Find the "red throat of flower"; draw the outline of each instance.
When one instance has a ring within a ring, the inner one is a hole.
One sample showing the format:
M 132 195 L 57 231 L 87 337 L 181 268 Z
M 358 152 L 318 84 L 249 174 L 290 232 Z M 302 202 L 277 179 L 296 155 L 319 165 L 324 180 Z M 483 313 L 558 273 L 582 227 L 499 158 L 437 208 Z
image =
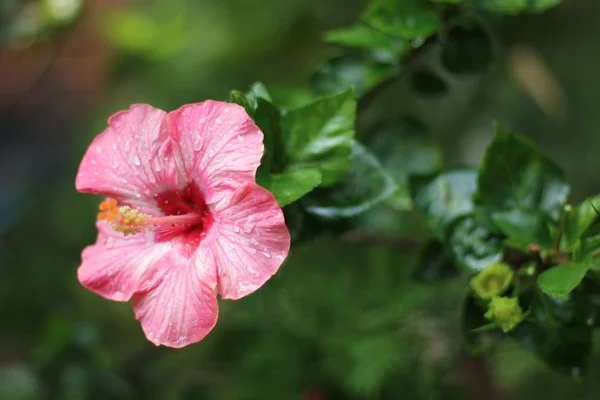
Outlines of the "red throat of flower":
M 195 183 L 190 183 L 182 191 L 174 190 L 161 192 L 154 197 L 163 215 L 155 216 L 142 212 L 138 209 L 125 205 L 119 206 L 115 199 L 110 198 L 101 203 L 97 219 L 104 220 L 110 223 L 113 230 L 123 233 L 125 236 L 152 230 L 156 242 L 171 241 L 180 241 L 184 248 L 184 253 L 189 255 L 195 251 L 210 229 L 214 220 L 198 187 Z

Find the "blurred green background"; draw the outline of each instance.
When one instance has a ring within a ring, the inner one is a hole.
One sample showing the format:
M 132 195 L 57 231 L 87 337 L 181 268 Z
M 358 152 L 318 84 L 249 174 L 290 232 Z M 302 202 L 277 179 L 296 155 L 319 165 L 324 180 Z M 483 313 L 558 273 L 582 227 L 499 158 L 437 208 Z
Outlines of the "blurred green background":
M 355 230 L 341 238 L 295 246 L 282 270 L 258 292 L 240 301 L 221 301 L 220 322 L 204 341 L 180 350 L 157 348 L 146 341 L 129 305 L 107 301 L 79 286 L 76 275 L 81 249 L 95 241 L 95 212 L 100 199 L 74 191 L 75 171 L 89 141 L 104 128 L 109 115 L 139 101 L 169 110 L 208 98 L 226 100 L 230 89 L 245 90 L 253 81 L 263 81 L 280 102 L 301 102 L 304 85 L 319 61 L 338 50 L 321 42 L 323 31 L 355 22 L 366 1 L 353 0 L 145 0 L 60 0 L 28 1 L 6 0 L 0 1 L 0 363 L 0 399 L 529 399 L 597 399 L 600 394 L 600 337 L 596 337 L 589 377 L 580 382 L 558 375 L 515 344 L 506 342 L 484 357 L 472 357 L 462 350 L 458 318 L 465 278 L 430 286 L 410 279 L 420 249 L 413 241 L 425 238 L 423 224 L 413 216 L 382 205 L 353 222 Z M 441 74 L 450 89 L 442 97 L 420 97 L 405 78 L 386 88 L 359 116 L 360 135 L 368 141 L 368 128 L 379 121 L 407 114 L 419 118 L 440 146 L 441 158 L 448 164 L 476 165 L 492 133 L 493 118 L 530 137 L 564 169 L 573 187 L 572 201 L 600 192 L 600 161 L 594 150 L 600 146 L 600 114 L 597 110 L 600 90 L 600 3 L 595 0 L 565 0 L 562 5 L 542 15 L 485 19 L 497 35 L 499 55 L 492 69 L 481 76 L 457 77 L 442 72 L 435 51 L 420 61 Z

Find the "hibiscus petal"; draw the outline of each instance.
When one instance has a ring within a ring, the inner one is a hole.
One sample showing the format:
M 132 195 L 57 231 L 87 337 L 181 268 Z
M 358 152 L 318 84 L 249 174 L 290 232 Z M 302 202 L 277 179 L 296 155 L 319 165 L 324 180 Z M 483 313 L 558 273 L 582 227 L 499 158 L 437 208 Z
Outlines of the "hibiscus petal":
M 177 163 L 185 176 L 190 180 L 196 180 L 208 204 L 217 201 L 229 190 L 235 189 L 245 182 L 253 182 L 264 150 L 262 133 L 242 107 L 234 104 L 209 100 L 201 103 L 187 105 L 169 114 L 170 129 Z
M 204 263 L 199 268 L 187 258 L 182 256 L 181 251 L 171 251 L 158 262 L 165 264 L 168 273 L 164 275 L 160 283 L 152 290 L 146 293 L 134 294 L 133 299 L 133 306 L 136 318 L 141 321 L 142 327 L 149 341 L 155 344 L 178 348 L 200 341 L 211 331 L 217 322 L 218 308 L 215 289 L 216 285 L 215 273 L 212 265 Z
M 247 184 L 236 190 L 232 195 L 225 198 L 214 206 L 215 223 L 214 227 L 218 234 L 211 237 L 205 245 L 210 247 L 210 252 L 213 256 L 218 269 L 218 292 L 225 299 L 238 299 L 252 293 L 264 284 L 279 268 L 287 256 L 290 248 L 290 235 L 285 223 L 283 213 L 272 194 L 256 184 Z
M 112 230 L 106 221 L 98 221 L 97 226 L 99 233 L 95 244 L 85 248 L 82 254 L 82 263 L 78 270 L 78 278 L 82 285 L 88 289 L 108 299 L 118 301 L 128 301 L 135 292 L 146 291 L 154 287 L 162 275 L 161 265 L 157 265 L 156 261 L 173 247 L 167 243 L 153 243 L 151 233 L 142 233 L 126 237 Z
M 158 212 L 153 195 L 168 188 L 177 189 L 177 170 L 174 160 L 165 112 L 147 105 L 132 105 L 130 109 L 115 114 L 108 121 L 109 127 L 94 139 L 87 151 L 80 165 L 76 180 L 77 191 L 101 194 L 115 198 L 123 203 L 142 208 L 146 211 L 150 210 Z

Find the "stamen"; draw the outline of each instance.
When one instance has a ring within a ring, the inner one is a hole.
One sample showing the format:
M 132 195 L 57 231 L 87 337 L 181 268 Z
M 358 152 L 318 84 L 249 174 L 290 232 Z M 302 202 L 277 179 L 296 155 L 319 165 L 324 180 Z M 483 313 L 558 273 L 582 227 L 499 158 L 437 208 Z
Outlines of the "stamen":
M 110 223 L 113 230 L 122 233 L 126 236 L 150 230 L 155 226 L 166 225 L 194 225 L 204 223 L 205 213 L 191 213 L 180 215 L 162 216 L 154 217 L 148 214 L 143 213 L 138 209 L 134 209 L 128 206 L 122 206 L 118 207 L 115 199 L 109 198 L 100 204 L 100 211 L 96 217 L 100 220 L 105 220 Z
M 124 206 L 118 207 L 115 199 L 109 198 L 100 204 L 101 213 L 98 213 L 98 219 L 110 222 L 112 229 L 115 231 L 123 233 L 125 236 L 142 232 L 152 228 L 149 222 L 152 218 L 152 216 L 141 212 L 139 209 L 133 209 L 128 206 Z

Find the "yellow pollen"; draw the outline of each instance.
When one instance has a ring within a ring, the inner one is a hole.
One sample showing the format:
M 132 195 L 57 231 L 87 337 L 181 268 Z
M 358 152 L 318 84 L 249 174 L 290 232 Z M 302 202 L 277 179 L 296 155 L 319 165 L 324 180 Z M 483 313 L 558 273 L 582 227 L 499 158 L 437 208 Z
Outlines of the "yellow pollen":
M 153 216 L 141 212 L 139 209 L 134 209 L 128 206 L 122 206 L 118 207 L 115 199 L 109 198 L 100 204 L 100 208 L 101 212 L 98 213 L 98 219 L 108 221 L 114 231 L 122 233 L 126 236 L 138 233 L 151 229 L 152 227 L 149 222 Z

